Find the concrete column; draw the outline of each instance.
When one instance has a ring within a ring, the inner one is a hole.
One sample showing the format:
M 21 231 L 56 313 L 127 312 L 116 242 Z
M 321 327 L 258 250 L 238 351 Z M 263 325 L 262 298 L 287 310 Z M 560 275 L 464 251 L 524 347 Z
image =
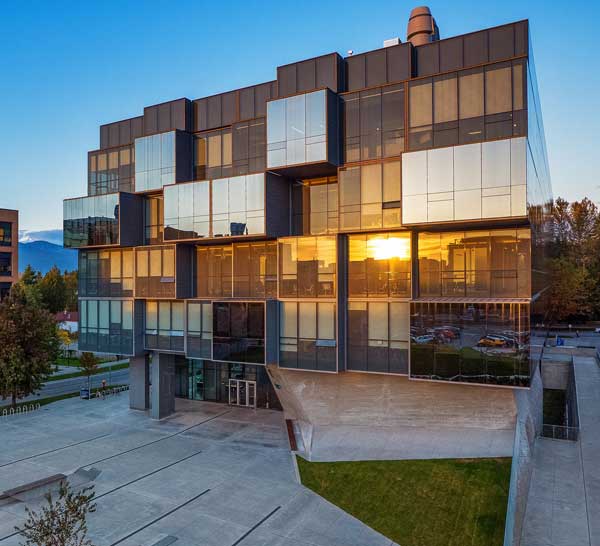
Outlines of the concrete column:
M 130 409 L 145 410 L 150 408 L 149 370 L 148 355 L 142 355 L 130 358 L 129 375 L 130 389 L 129 387 Z
M 153 352 L 151 369 L 152 381 L 151 403 L 150 415 L 152 419 L 161 419 L 175 412 L 175 368 L 173 355 L 163 353 Z

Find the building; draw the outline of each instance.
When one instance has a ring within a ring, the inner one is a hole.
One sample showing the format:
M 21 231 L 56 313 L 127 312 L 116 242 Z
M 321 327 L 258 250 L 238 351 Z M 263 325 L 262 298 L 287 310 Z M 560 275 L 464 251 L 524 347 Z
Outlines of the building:
M 412 12 L 407 42 L 387 39 L 383 48 L 344 57 L 333 53 L 277 67 L 275 80 L 194 100 L 183 98 L 145 108 L 141 116 L 100 126 L 100 149 L 89 152 L 88 196 L 64 201 L 65 247 L 79 248 L 80 350 L 131 355 L 131 405 L 161 419 L 173 411 L 175 397 L 284 409 L 300 426 L 309 446 L 319 425 L 417 423 L 429 419 L 488 429 L 514 429 L 516 390 L 529 388 L 534 369 L 529 346 L 531 320 L 543 321 L 545 223 L 552 197 L 528 21 L 521 21 L 442 40 L 427 7 Z
M 64 311 L 55 314 L 55 320 L 61 329 L 65 330 L 71 333 L 74 333 L 78 331 L 78 327 L 79 321 L 78 312 Z
M 0 209 L 0 299 L 7 295 L 13 283 L 17 282 L 19 273 L 18 264 L 18 210 Z

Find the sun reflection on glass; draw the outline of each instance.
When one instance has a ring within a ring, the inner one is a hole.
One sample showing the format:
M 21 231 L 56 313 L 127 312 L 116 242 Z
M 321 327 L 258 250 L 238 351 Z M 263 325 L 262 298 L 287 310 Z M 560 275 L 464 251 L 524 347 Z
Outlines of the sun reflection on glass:
M 388 237 L 390 238 L 379 238 L 369 239 L 367 242 L 367 250 L 368 256 L 376 260 L 387 260 L 391 259 L 410 260 L 410 239 L 408 238 Z

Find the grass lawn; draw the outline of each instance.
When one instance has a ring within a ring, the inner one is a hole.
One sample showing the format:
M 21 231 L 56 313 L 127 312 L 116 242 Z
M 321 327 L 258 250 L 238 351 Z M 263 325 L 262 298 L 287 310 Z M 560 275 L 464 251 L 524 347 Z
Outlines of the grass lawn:
M 329 463 L 309 462 L 298 456 L 298 464 L 303 484 L 336 505 L 402 546 L 502 546 L 510 478 L 511 458 L 343 462 Z
M 78 377 L 82 377 L 86 375 L 84 371 L 75 372 L 64 374 L 53 375 L 49 377 L 46 381 L 47 382 L 60 380 Z M 112 371 L 128 368 L 129 366 L 129 361 L 124 363 L 116 364 L 112 366 Z M 109 367 L 102 367 L 104 368 L 99 368 L 91 375 L 95 375 L 101 373 L 109 373 Z

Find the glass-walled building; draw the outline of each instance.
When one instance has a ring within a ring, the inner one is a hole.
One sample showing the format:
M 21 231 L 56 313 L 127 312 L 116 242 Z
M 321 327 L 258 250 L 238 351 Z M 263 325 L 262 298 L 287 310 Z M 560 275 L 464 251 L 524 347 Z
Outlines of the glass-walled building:
M 18 257 L 18 243 L 19 239 L 18 220 L 18 211 L 7 209 L 0 209 L 0 299 L 6 296 L 9 292 L 13 284 L 17 281 L 19 276 Z
M 132 407 L 151 409 L 158 419 L 173 410 L 173 396 L 245 406 L 279 407 L 278 385 L 272 373 L 382 374 L 410 380 L 468 384 L 475 387 L 528 388 L 531 376 L 529 340 L 530 323 L 543 320 L 543 293 L 546 286 L 544 251 L 552 195 L 528 20 L 443 39 L 433 32 L 421 39 L 386 41 L 386 47 L 345 57 L 332 53 L 278 67 L 272 81 L 197 99 L 180 99 L 143 108 L 143 115 L 101 126 L 99 148 L 88 153 L 88 195 L 64 201 L 65 246 L 79 249 L 79 287 L 82 346 L 90 350 L 132 355 Z

